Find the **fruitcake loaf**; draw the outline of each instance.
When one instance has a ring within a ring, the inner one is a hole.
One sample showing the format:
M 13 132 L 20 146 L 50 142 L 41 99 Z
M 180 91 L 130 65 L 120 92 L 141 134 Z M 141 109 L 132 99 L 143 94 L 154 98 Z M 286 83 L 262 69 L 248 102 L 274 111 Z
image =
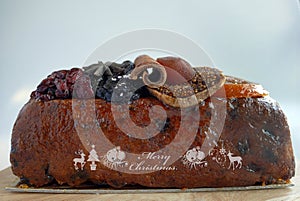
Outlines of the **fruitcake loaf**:
M 145 187 L 170 188 L 219 187 L 260 185 L 288 183 L 295 173 L 295 164 L 289 129 L 285 115 L 276 101 L 271 98 L 261 85 L 237 78 L 225 75 L 217 69 L 205 67 L 192 68 L 184 59 L 169 57 L 155 60 L 144 55 L 137 58 L 134 63 L 126 61 L 121 64 L 100 62 L 87 67 L 53 72 L 32 93 L 30 99 L 21 110 L 14 125 L 12 133 L 10 159 L 13 173 L 18 176 L 23 183 L 37 187 L 55 183 L 76 186 L 89 182 L 98 186 L 107 185 L 117 188 L 134 185 Z

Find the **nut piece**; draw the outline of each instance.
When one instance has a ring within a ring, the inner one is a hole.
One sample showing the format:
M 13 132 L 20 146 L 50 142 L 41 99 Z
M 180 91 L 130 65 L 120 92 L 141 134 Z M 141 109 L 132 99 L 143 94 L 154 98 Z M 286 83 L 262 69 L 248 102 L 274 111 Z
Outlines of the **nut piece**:
M 197 67 L 193 68 L 196 72 L 194 77 L 189 81 L 183 84 L 175 85 L 170 85 L 166 84 L 162 87 L 156 88 L 148 88 L 151 94 L 166 104 L 175 107 L 185 108 L 197 105 L 201 102 L 214 94 L 223 87 L 226 80 L 225 76 L 223 75 L 221 71 L 215 68 L 205 67 Z M 222 92 L 218 96 L 223 97 Z
M 194 77 L 195 73 L 195 71 L 189 63 L 183 59 L 178 57 L 161 57 L 163 58 L 158 58 L 157 61 L 159 63 L 165 67 L 167 74 L 167 78 L 166 83 L 171 84 L 169 85 L 181 84 L 190 80 Z
M 139 74 L 143 73 L 142 76 L 144 82 L 151 94 L 166 104 L 171 106 L 184 108 L 194 106 L 198 104 L 212 95 L 224 85 L 226 79 L 220 70 L 214 68 L 204 67 L 192 68 L 190 64 L 181 58 L 175 57 L 170 57 L 158 58 L 157 61 L 146 55 L 143 55 L 136 58 L 135 63 L 135 68 L 131 74 L 131 79 L 137 79 Z

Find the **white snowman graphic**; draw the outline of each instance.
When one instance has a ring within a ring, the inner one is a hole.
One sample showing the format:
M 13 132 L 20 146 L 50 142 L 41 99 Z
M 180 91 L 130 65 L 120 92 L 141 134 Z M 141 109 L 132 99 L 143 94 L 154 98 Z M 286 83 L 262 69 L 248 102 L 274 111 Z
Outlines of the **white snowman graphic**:
M 118 167 L 127 166 L 129 162 L 125 161 L 126 156 L 125 152 L 120 149 L 120 146 L 118 146 L 108 151 L 102 158 L 103 164 L 112 169 L 116 169 Z
M 183 156 L 182 160 L 183 164 L 189 166 L 191 170 L 193 168 L 197 169 L 197 165 L 199 167 L 207 167 L 207 161 L 203 161 L 203 160 L 205 157 L 205 156 L 204 152 L 201 151 L 199 146 L 196 147 L 191 149 L 187 151 L 185 155 Z

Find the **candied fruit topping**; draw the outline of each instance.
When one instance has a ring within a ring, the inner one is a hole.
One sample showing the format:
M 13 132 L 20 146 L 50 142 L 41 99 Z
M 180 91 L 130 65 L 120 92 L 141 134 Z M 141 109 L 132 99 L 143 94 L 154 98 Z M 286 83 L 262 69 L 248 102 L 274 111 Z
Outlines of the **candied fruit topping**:
M 85 73 L 89 74 L 92 84 L 92 86 L 95 92 L 95 97 L 103 99 L 109 102 L 114 101 L 112 102 L 123 103 L 130 102 L 139 98 L 148 96 L 148 92 L 146 88 L 142 82 L 142 79 L 133 80 L 129 78 L 130 73 L 134 68 L 134 64 L 130 61 L 125 61 L 121 64 L 115 63 L 108 63 L 110 62 L 104 63 L 100 62 L 97 64 L 93 64 L 87 67 L 84 67 Z M 112 100 L 113 93 L 115 93 L 114 100 Z
M 64 70 L 56 71 L 51 74 L 46 78 L 38 85 L 36 90 L 31 93 L 31 97 L 36 99 L 39 100 L 46 101 L 56 99 L 64 99 L 71 98 L 72 96 L 75 81 L 76 81 L 77 77 L 83 75 L 83 71 L 81 69 L 77 68 L 73 68 L 70 70 Z
M 73 68 L 69 70 L 61 70 L 53 72 L 38 85 L 36 90 L 31 93 L 31 98 L 42 101 L 47 101 L 57 99 L 66 99 L 77 98 L 81 99 L 94 98 L 99 98 L 108 102 L 119 103 L 129 103 L 142 97 L 146 97 L 150 96 L 150 92 L 146 86 L 142 76 L 138 76 L 134 79 L 131 78 L 132 72 L 135 68 L 135 64 L 130 61 L 124 61 L 123 63 L 105 62 L 107 63 L 100 62 L 81 68 Z M 223 88 L 215 92 L 212 96 L 219 97 L 223 97 L 224 90 L 225 88 L 226 98 L 232 98 L 263 97 L 268 95 L 267 91 L 263 89 L 261 85 L 253 83 L 237 78 L 229 76 L 226 76 L 226 82 Z M 195 82 L 196 78 L 206 72 L 207 67 L 200 68 L 196 68 L 198 72 L 194 76 L 190 81 L 191 86 L 196 90 L 191 93 L 196 93 L 197 90 L 205 90 L 208 83 L 203 83 Z M 168 58 L 164 60 L 161 59 L 157 61 L 168 66 L 168 65 L 178 62 L 182 64 L 176 64 L 176 69 L 181 69 L 185 61 L 178 60 L 174 61 Z M 159 93 L 163 93 L 169 95 L 168 90 L 174 86 L 170 84 L 169 88 L 158 88 Z M 177 87 L 179 91 L 187 92 L 186 90 L 182 90 L 182 85 L 174 85 L 175 89 Z M 215 83 L 218 77 L 213 77 L 210 83 Z M 193 75 L 190 73 L 186 72 L 187 75 Z
M 105 100 L 110 103 L 112 100 L 113 93 L 115 93 L 115 97 L 113 101 L 120 103 L 125 101 L 130 102 L 139 98 L 149 96 L 148 92 L 141 79 L 133 80 L 129 79 L 129 74 L 134 69 L 134 65 L 131 61 L 126 61 L 121 64 L 115 63 L 105 63 L 99 62 L 83 68 L 84 69 L 77 68 L 73 68 L 70 70 L 64 70 L 56 71 L 51 74 L 39 84 L 36 90 L 32 92 L 31 97 L 42 101 L 47 101 L 57 99 L 65 99 L 78 98 L 82 99 L 87 98 L 100 98 Z

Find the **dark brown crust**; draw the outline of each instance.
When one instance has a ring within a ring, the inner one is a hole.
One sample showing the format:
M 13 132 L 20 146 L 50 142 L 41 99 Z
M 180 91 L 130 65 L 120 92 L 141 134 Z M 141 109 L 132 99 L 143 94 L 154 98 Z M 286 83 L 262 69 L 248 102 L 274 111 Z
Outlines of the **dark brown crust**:
M 74 169 L 72 161 L 78 149 L 84 147 L 81 142 L 74 127 L 74 122 L 72 114 L 72 100 L 56 100 L 41 102 L 31 99 L 20 112 L 13 129 L 11 144 L 11 153 L 10 157 L 13 173 L 34 186 L 41 186 L 46 185 L 55 180 L 60 184 L 67 184 L 74 186 L 90 180 L 96 184 L 106 183 L 115 187 L 120 187 L 126 184 L 137 184 L 148 187 L 175 187 L 179 188 L 240 186 L 254 185 L 260 183 L 272 184 L 282 180 L 286 181 L 293 177 L 295 172 L 295 165 L 289 129 L 284 114 L 275 101 L 268 97 L 262 98 L 236 98 L 228 99 L 226 104 L 227 114 L 224 127 L 220 139 L 224 141 L 224 146 L 236 155 L 243 157 L 243 165 L 241 169 L 234 170 L 222 167 L 207 157 L 207 162 L 214 165 L 198 169 L 186 167 L 180 159 L 171 165 L 177 166 L 177 171 L 161 171 L 145 174 L 128 174 L 112 170 L 99 163 L 96 171 L 91 171 L 87 166 L 81 171 Z M 159 105 L 165 109 L 169 119 L 168 126 L 159 134 L 149 140 L 133 139 L 121 132 L 117 127 L 113 119 L 111 111 L 111 105 L 100 99 L 95 100 L 97 118 L 107 138 L 117 146 L 121 146 L 124 151 L 138 153 L 145 151 L 155 151 L 171 142 L 175 136 L 180 122 L 180 110 L 164 105 L 156 99 L 150 97 L 134 101 L 130 112 L 132 120 L 136 123 L 146 125 L 150 123 L 149 116 L 147 110 L 154 105 Z M 199 106 L 201 118 L 197 135 L 191 147 L 200 146 L 205 138 L 205 130 L 211 117 L 208 98 L 203 106 Z M 122 116 L 122 109 L 116 116 Z M 86 154 L 90 150 L 82 149 Z M 95 137 L 93 133 L 89 133 L 91 137 Z

